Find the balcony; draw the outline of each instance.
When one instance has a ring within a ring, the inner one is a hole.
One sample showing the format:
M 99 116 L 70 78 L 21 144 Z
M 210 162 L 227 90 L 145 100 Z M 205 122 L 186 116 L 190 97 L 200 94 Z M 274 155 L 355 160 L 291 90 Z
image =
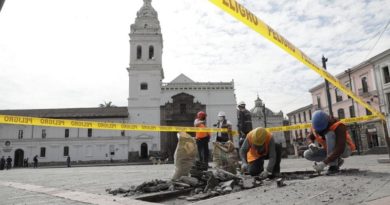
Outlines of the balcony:
M 373 96 L 378 96 L 378 91 L 376 90 L 365 92 L 364 93 L 362 88 L 360 88 L 359 90 L 358 88 L 358 92 L 359 96 L 364 97 L 362 98 L 375 97 Z

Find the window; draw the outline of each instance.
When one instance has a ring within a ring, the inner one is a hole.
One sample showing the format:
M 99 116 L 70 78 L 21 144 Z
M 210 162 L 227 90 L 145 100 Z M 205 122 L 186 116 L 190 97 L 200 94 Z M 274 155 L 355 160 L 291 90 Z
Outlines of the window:
M 305 110 L 303 113 L 304 121 L 305 123 L 307 121 L 306 114 Z
M 352 90 L 350 82 L 346 82 L 345 85 L 345 86 L 351 90 Z M 351 97 L 347 95 L 348 99 L 352 98 Z
M 122 130 L 121 132 L 121 136 L 125 136 L 125 130 Z
M 40 157 L 45 157 L 46 153 L 46 148 L 45 147 L 41 147 L 40 150 Z
M 46 137 L 46 129 L 42 129 L 42 131 L 41 135 L 42 139 L 45 139 Z
M 88 130 L 88 137 L 92 137 L 92 129 L 90 127 Z
M 149 46 L 149 59 L 154 59 L 154 47 L 153 46 Z
M 340 119 L 344 119 L 345 117 L 344 109 L 338 109 L 338 118 Z
M 322 106 L 321 105 L 321 100 L 320 96 L 317 96 L 317 102 L 318 108 L 319 110 Z
M 309 111 L 309 118 L 311 121 L 312 118 L 312 114 L 310 109 Z
M 371 115 L 373 113 L 367 109 L 366 110 L 366 115 Z M 370 105 L 371 104 L 368 100 L 367 103 L 368 104 Z
M 146 83 L 141 83 L 140 85 L 140 89 L 143 90 L 148 90 L 148 84 Z
M 18 133 L 18 139 L 23 139 L 23 130 L 19 130 Z
M 336 102 L 338 102 L 342 101 L 342 96 L 338 89 L 336 88 L 335 87 L 335 92 Z
M 186 104 L 180 104 L 180 114 L 185 114 L 186 112 Z
M 299 123 L 301 123 L 301 114 L 299 112 L 298 115 Z
M 65 129 L 65 138 L 69 138 L 69 129 Z
M 296 115 L 294 115 L 294 124 L 296 124 Z
M 384 82 L 385 84 L 390 82 L 390 74 L 388 66 L 384 67 L 381 69 L 383 70 Z
M 390 93 L 386 93 L 387 103 L 388 107 L 388 111 L 390 114 Z
M 65 146 L 63 150 L 63 156 L 69 156 L 69 147 L 67 146 Z
M 110 145 L 109 148 L 110 155 L 115 155 L 115 145 Z
M 142 57 L 142 48 L 139 44 L 139 46 L 137 46 L 137 59 L 141 59 Z
M 355 115 L 354 106 L 350 106 L 349 109 L 351 119 L 353 117 L 357 117 Z
M 362 85 L 362 89 L 363 93 L 364 93 L 368 92 L 368 88 L 367 79 L 368 78 L 364 77 L 361 79 Z

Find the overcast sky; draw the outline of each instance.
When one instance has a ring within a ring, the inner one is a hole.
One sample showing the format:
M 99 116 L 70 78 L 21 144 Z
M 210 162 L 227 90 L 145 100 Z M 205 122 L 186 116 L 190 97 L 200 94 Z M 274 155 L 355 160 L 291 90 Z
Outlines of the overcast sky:
M 129 38 L 130 25 L 134 22 L 136 13 L 143 4 L 142 0 L 11 0 L 6 0 L 0 15 L 0 109 L 62 108 L 71 107 L 95 107 L 107 100 L 118 106 L 127 106 L 128 92 Z M 311 103 L 309 89 L 323 81 L 318 75 L 274 45 L 206 0 L 153 0 L 152 5 L 157 10 L 162 29 L 164 42 L 163 65 L 165 76 L 164 82 L 169 82 L 182 73 L 196 81 L 234 81 L 237 101 L 245 100 L 251 108 L 258 93 L 268 107 L 275 112 L 281 110 L 286 113 Z M 276 30 L 321 65 L 322 53 L 328 58 L 328 70 L 333 74 L 337 74 L 385 50 L 390 48 L 390 27 L 378 38 L 390 19 L 390 0 L 363 1 L 359 0 L 330 1 L 326 0 L 275 1 L 271 0 L 242 0 L 243 4 L 257 16 Z

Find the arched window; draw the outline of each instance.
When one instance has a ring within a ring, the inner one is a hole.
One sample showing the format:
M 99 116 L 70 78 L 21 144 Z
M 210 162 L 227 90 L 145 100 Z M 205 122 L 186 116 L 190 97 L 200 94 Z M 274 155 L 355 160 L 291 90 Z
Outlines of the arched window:
M 345 117 L 344 109 L 338 109 L 338 118 L 340 119 L 344 119 Z
M 368 92 L 368 88 L 367 79 L 368 78 L 364 77 L 361 79 L 362 85 L 362 87 L 363 93 Z
M 141 83 L 140 85 L 140 89 L 143 90 L 148 90 L 148 84 L 146 83 Z
M 137 46 L 137 59 L 141 59 L 142 57 L 142 48 L 139 44 L 139 46 Z
M 154 59 L 154 47 L 153 46 L 149 46 L 149 59 Z

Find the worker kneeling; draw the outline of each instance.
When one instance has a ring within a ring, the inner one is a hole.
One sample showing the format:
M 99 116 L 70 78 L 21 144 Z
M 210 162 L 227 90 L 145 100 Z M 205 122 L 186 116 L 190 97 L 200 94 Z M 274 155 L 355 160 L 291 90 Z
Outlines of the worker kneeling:
M 329 167 L 326 174 L 333 174 L 339 172 L 339 167 L 343 164 L 344 160 L 341 158 L 346 158 L 350 156 L 353 151 L 355 150 L 355 146 L 350 136 L 347 131 L 347 127 L 341 122 L 339 120 L 329 116 L 329 115 L 322 111 L 317 111 L 313 113 L 312 120 L 312 132 L 308 136 L 309 145 L 309 149 L 305 151 L 303 155 L 307 159 L 311 161 L 315 161 L 313 167 L 316 171 L 320 172 L 324 170 L 326 166 L 330 166 Z M 319 146 L 315 145 L 318 144 Z
M 260 174 L 260 178 L 272 178 L 280 174 L 280 167 L 282 147 L 280 143 L 276 143 L 270 132 L 260 126 L 247 134 L 246 138 L 244 141 L 240 150 L 240 155 L 242 162 L 242 171 L 248 171 L 250 175 L 255 176 Z M 269 159 L 268 165 L 266 169 L 264 169 L 264 159 Z

